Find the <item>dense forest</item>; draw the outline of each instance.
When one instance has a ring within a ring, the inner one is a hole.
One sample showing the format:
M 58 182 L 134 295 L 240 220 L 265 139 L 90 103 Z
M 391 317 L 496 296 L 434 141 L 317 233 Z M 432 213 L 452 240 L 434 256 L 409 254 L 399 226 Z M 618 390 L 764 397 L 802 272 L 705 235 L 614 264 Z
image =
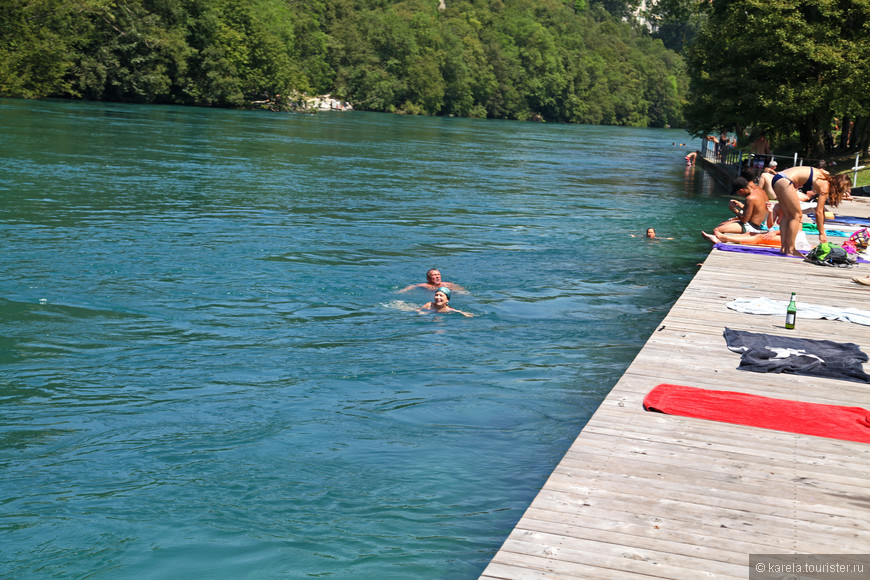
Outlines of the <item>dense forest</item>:
M 870 146 L 870 3 L 864 0 L 659 0 L 640 10 L 640 0 L 3 0 L 0 4 L 0 96 L 33 98 L 48 97 L 247 108 L 264 101 L 280 109 L 298 96 L 329 94 L 362 110 L 425 114 L 659 127 L 684 127 L 697 136 L 733 130 L 745 143 L 764 131 L 773 144 L 819 156 L 830 150 L 866 152 Z
M 287 95 L 329 93 L 361 110 L 656 127 L 685 125 L 682 113 L 689 83 L 681 56 L 628 17 L 637 7 L 629 1 L 541 0 L 18 0 L 3 0 L 0 10 L 0 95 L 16 97 L 57 97 L 134 102 L 239 107 Z

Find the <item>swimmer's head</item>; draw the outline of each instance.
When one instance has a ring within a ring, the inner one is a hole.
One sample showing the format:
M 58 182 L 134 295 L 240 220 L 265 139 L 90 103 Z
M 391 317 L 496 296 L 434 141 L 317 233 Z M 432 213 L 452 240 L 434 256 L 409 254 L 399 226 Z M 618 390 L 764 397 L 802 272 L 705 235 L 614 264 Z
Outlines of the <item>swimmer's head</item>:
M 435 293 L 439 292 L 443 293 L 446 297 L 448 301 L 450 300 L 451 296 L 451 292 L 449 288 L 445 287 L 440 287 Z
M 439 270 L 435 268 L 428 270 L 426 275 L 428 284 L 436 285 L 441 283 L 441 274 Z

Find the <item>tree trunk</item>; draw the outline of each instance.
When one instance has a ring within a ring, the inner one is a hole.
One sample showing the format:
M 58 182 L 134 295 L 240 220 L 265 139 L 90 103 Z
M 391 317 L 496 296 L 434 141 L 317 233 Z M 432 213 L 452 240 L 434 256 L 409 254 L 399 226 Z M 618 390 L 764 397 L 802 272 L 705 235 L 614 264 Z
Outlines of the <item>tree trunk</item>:
M 866 155 L 870 146 L 870 118 L 865 116 L 859 119 L 860 123 L 856 123 L 856 129 L 860 126 L 860 132 L 856 131 L 855 150 L 860 153 Z
M 841 133 L 839 148 L 844 151 L 848 151 L 849 147 L 850 130 L 851 120 L 851 116 L 844 116 L 840 123 Z
M 819 128 L 825 125 L 813 119 L 807 119 L 799 129 L 801 140 L 807 149 L 806 158 L 821 159 L 825 153 L 825 131 Z

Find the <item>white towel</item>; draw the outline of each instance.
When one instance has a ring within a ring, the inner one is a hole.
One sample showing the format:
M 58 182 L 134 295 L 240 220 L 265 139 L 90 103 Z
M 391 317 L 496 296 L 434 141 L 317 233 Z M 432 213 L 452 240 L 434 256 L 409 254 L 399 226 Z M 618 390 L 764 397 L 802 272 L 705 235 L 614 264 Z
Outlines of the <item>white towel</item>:
M 799 251 L 807 252 L 811 250 L 814 246 L 809 242 L 805 232 L 803 231 L 799 231 L 796 237 L 795 244 L 795 249 Z
M 800 302 L 796 302 L 797 318 L 840 320 L 870 326 L 870 311 L 848 308 L 841 308 L 817 305 Z M 785 316 L 788 302 L 772 300 L 764 297 L 756 298 L 738 298 L 726 304 L 727 308 L 740 312 L 754 314 Z

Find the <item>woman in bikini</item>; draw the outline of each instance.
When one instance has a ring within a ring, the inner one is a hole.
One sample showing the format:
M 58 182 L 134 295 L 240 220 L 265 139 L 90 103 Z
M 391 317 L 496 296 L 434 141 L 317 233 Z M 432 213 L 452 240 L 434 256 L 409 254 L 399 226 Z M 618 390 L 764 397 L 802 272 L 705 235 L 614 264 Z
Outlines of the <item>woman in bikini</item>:
M 795 240 L 801 228 L 802 214 L 798 191 L 799 189 L 806 193 L 814 192 L 817 205 L 815 213 L 820 242 L 828 241 L 824 227 L 825 218 L 824 214 L 826 204 L 836 208 L 841 201 L 849 196 L 851 188 L 851 180 L 844 174 L 832 175 L 823 169 L 806 166 L 796 166 L 777 173 L 765 185 L 769 187 L 779 203 L 781 214 L 780 228 L 781 232 L 781 253 L 789 255 L 803 256 L 795 248 Z

